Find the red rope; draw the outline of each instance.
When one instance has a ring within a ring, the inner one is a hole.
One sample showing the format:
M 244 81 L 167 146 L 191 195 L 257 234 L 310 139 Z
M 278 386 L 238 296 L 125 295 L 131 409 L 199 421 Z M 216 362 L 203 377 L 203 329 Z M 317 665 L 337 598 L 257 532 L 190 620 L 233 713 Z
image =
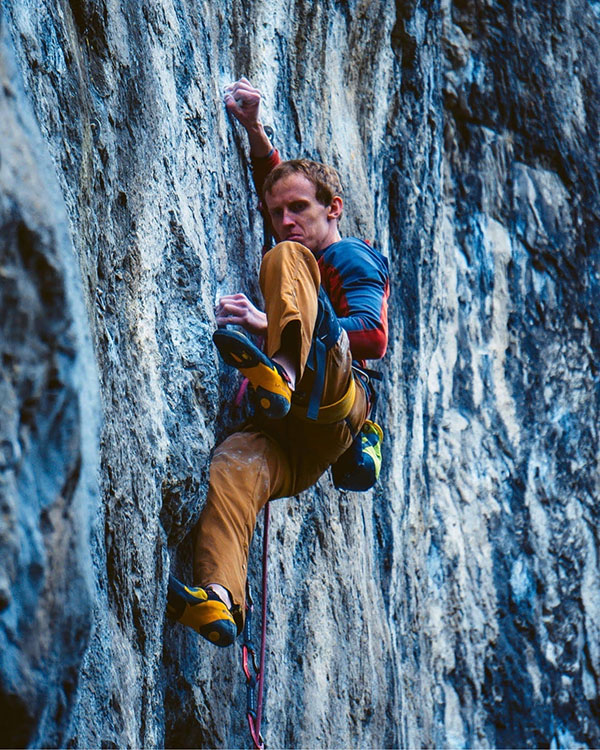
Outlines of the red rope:
M 246 675 L 248 690 L 253 691 L 256 685 L 258 696 L 257 694 L 256 712 L 250 706 L 247 713 L 249 728 L 256 750 L 264 750 L 265 744 L 260 732 L 262 719 L 266 645 L 267 611 L 267 582 L 268 542 L 270 515 L 270 505 L 268 501 L 264 509 L 263 540 L 262 580 L 261 623 L 261 639 L 259 665 L 254 678 L 251 674 L 248 662 L 248 653 L 252 655 L 254 662 L 254 653 L 247 642 L 243 647 L 243 668 Z M 247 612 L 248 619 L 251 613 Z
M 260 655 L 258 670 L 255 665 L 255 655 L 249 640 L 249 622 L 252 610 L 252 604 L 250 600 L 247 615 L 247 628 L 244 633 L 244 643 L 242 647 L 242 665 L 247 681 L 248 703 L 247 718 L 254 745 L 257 750 L 264 750 L 265 744 L 260 732 L 262 719 L 266 642 L 267 612 L 267 578 L 268 542 L 270 515 L 270 505 L 267 500 L 264 510 L 263 537 L 262 582 L 261 612 L 262 613 Z M 235 399 L 235 405 L 239 407 L 248 387 L 249 380 L 244 377 Z M 252 666 L 255 671 L 255 676 L 251 673 L 248 657 L 252 656 Z M 255 686 L 257 690 L 256 711 L 253 707 Z M 257 343 L 263 349 L 265 338 L 261 337 Z
M 267 573 L 268 551 L 268 541 L 270 514 L 270 506 L 268 501 L 264 510 L 263 547 L 262 595 L 262 611 L 261 634 L 260 659 L 260 677 L 258 690 L 257 711 L 257 725 L 259 734 L 262 717 L 264 679 L 264 670 L 266 646 L 267 610 Z
M 240 385 L 236 396 L 234 400 L 235 407 L 240 407 L 243 398 L 247 390 L 249 382 L 248 378 L 244 377 Z

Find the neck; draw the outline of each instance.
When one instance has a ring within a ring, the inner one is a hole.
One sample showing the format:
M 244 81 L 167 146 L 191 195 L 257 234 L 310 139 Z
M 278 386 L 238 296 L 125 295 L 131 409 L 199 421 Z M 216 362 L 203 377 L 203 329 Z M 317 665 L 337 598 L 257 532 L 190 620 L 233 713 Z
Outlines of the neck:
M 338 229 L 336 225 L 327 235 L 325 239 L 321 244 L 319 248 L 316 249 L 316 252 L 320 252 L 331 245 L 341 240 L 341 236 Z

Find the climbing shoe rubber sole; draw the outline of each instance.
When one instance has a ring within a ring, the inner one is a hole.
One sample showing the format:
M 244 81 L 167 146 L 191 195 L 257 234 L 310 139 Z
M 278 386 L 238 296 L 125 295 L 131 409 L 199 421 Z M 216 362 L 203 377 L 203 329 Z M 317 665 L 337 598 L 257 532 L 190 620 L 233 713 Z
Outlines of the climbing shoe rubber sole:
M 219 352 L 225 363 L 236 368 L 250 381 L 257 395 L 259 407 L 266 416 L 273 419 L 283 418 L 289 411 L 291 402 L 292 392 L 287 382 L 283 369 L 269 358 L 244 334 L 234 331 L 219 328 L 213 335 L 213 340 Z
M 196 630 L 199 634 L 217 646 L 226 647 L 233 643 L 237 634 L 237 627 L 230 611 L 214 592 L 198 587 L 188 587 L 171 575 L 169 579 L 167 598 L 167 614 L 170 618 Z

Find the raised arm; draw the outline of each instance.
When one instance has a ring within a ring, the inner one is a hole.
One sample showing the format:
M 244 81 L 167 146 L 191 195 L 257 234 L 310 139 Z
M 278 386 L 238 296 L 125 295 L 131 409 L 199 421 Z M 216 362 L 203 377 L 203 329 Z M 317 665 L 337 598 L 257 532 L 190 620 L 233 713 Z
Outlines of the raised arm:
M 251 157 L 264 158 L 273 150 L 273 146 L 265 131 L 263 124 L 260 119 L 260 111 L 261 93 L 246 78 L 242 78 L 226 87 L 224 95 L 225 104 L 229 113 L 239 121 L 246 131 L 249 139 Z
M 265 131 L 264 126 L 260 118 L 260 106 L 262 95 L 246 78 L 242 78 L 226 87 L 224 95 L 225 104 L 228 111 L 246 130 L 250 147 L 250 155 L 254 180 L 258 194 L 262 199 L 262 186 L 267 175 L 281 160 L 278 151 L 274 147 Z
M 248 137 L 255 184 L 260 196 L 264 179 L 268 173 L 279 161 L 279 157 L 266 133 L 260 118 L 260 109 L 261 95 L 258 89 L 254 88 L 245 77 L 225 88 L 224 99 L 227 110 L 246 130 Z M 241 326 L 251 333 L 265 336 L 267 327 L 267 319 L 265 313 L 256 308 L 244 293 L 224 295 L 218 300 L 215 310 L 217 326 L 236 325 Z

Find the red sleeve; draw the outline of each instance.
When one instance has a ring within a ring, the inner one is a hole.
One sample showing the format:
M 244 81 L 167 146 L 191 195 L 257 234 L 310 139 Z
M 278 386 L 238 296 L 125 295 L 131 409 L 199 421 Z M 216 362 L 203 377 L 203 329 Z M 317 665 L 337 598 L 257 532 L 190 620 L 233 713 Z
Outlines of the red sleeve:
M 282 161 L 279 153 L 277 149 L 273 148 L 267 156 L 263 157 L 251 157 L 251 165 L 256 191 L 262 200 L 262 191 L 265 179 L 270 172 Z

